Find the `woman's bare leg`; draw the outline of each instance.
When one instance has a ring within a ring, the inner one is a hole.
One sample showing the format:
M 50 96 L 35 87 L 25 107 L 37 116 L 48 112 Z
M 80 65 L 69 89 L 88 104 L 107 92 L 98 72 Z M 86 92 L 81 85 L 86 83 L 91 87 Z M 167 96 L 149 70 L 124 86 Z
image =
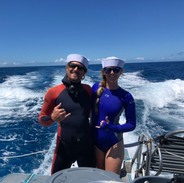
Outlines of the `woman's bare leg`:
M 105 170 L 105 153 L 99 149 L 100 148 L 95 147 L 95 151 L 96 161 L 96 166 L 97 168 Z
M 121 141 L 116 144 L 107 151 L 105 159 L 105 170 L 114 172 L 115 173 L 120 174 L 120 172 L 122 164 L 124 157 L 124 144 L 122 139 Z

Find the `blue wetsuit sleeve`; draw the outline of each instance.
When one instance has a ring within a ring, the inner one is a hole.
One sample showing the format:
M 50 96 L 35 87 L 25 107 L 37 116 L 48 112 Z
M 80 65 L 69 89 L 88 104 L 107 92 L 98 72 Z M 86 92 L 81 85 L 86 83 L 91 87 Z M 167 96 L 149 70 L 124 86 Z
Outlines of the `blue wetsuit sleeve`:
M 135 126 L 129 123 L 125 123 L 127 124 L 119 125 L 121 124 L 117 125 L 107 124 L 107 128 L 112 131 L 114 132 L 121 133 L 131 131 L 135 129 Z
M 136 116 L 135 103 L 134 99 L 130 93 L 128 93 L 125 100 L 125 111 L 126 123 L 122 125 L 121 125 L 123 129 L 123 132 L 126 132 L 134 130 L 136 126 Z
M 120 133 L 127 132 L 134 130 L 136 126 L 136 119 L 135 104 L 134 100 L 131 94 L 129 93 L 128 93 L 125 98 L 124 104 L 125 110 L 126 123 L 121 125 L 120 124 L 118 125 L 113 125 L 112 123 L 106 124 L 108 123 L 104 123 L 102 126 L 102 128 L 108 129 L 114 132 Z
M 121 133 L 123 132 L 122 125 L 112 125 L 111 123 L 107 124 L 108 123 L 104 122 L 101 127 L 103 129 L 108 129 L 114 132 Z

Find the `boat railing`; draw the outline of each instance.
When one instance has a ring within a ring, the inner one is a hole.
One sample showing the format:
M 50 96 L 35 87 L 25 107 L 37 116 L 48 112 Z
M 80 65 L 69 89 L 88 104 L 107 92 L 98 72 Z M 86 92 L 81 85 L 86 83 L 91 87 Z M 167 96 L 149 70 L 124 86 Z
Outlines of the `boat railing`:
M 131 173 L 133 165 L 136 164 L 136 168 L 134 165 L 135 174 L 135 178 L 142 176 L 150 176 L 150 171 L 157 172 L 153 175 L 157 176 L 161 174 L 161 172 L 165 172 L 175 174 L 183 174 L 184 176 L 184 137 L 181 135 L 184 135 L 184 129 L 180 130 L 177 130 L 157 137 L 153 139 L 148 135 L 146 133 L 142 133 L 139 137 L 137 142 L 132 143 L 128 144 L 125 144 L 125 149 L 137 146 L 137 148 L 134 154 L 133 158 L 124 161 L 124 165 L 122 170 L 127 173 Z
M 136 163 L 135 177 L 139 177 L 138 172 L 140 168 L 141 163 L 141 159 L 143 147 L 143 145 L 145 145 L 147 146 L 147 150 L 148 162 L 146 166 L 146 171 L 145 175 L 148 174 L 149 174 L 149 168 L 151 160 L 151 152 L 152 148 L 151 143 L 151 138 L 146 133 L 142 133 L 139 137 L 137 142 L 134 142 L 129 144 L 125 144 L 124 146 L 126 149 L 132 147 L 138 146 L 136 150 L 132 159 L 125 160 L 124 163 L 123 167 L 122 172 L 131 173 L 131 170 L 134 163 Z

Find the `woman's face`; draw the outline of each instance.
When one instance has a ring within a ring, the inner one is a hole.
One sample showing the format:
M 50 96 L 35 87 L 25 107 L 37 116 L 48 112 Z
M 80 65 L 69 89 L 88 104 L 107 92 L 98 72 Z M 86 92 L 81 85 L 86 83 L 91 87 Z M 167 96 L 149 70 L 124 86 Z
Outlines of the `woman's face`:
M 122 69 L 119 67 L 115 66 L 111 66 L 109 67 L 105 67 L 102 72 L 103 72 L 104 77 L 105 76 L 108 83 L 116 83 L 119 77 L 122 73 Z

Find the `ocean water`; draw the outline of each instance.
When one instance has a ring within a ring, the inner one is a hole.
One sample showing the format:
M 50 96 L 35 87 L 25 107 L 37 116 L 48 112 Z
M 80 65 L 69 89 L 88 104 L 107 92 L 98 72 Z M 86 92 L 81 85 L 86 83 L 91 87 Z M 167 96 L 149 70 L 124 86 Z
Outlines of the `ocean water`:
M 28 67 L 0 68 L 0 168 L 0 178 L 11 173 L 34 173 L 50 175 L 50 171 L 55 144 L 56 139 L 57 127 L 56 123 L 48 127 L 41 126 L 38 122 L 38 116 L 43 102 L 43 98 L 48 88 L 60 84 L 65 74 L 65 66 L 49 67 Z M 132 132 L 124 133 L 124 140 L 125 144 L 136 142 L 139 135 L 143 132 L 149 134 L 152 138 L 167 132 L 184 128 L 184 62 L 157 62 L 153 63 L 125 63 L 124 74 L 119 80 L 119 85 L 130 92 L 134 96 L 136 104 L 137 128 Z M 90 65 L 88 72 L 83 82 L 91 86 L 96 82 L 101 80 L 101 65 Z M 120 124 L 126 122 L 123 115 L 120 120 Z M 133 153 L 130 150 L 130 157 Z

